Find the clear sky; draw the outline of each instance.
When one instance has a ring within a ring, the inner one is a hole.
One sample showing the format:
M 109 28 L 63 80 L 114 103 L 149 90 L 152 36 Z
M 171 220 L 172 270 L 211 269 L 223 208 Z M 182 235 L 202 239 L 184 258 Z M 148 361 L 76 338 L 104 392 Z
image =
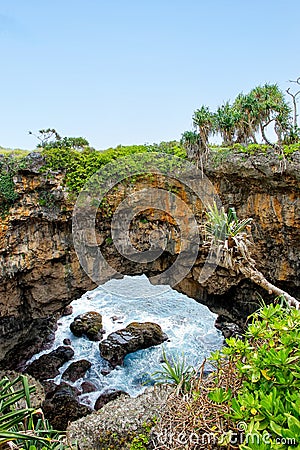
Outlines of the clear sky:
M 41 128 L 54 127 L 62 136 L 84 136 L 95 148 L 102 149 L 111 146 L 180 139 L 182 131 L 192 128 L 191 118 L 194 110 L 205 103 L 213 109 L 226 100 L 233 100 L 240 91 L 247 92 L 255 86 L 266 82 L 277 83 L 283 90 L 289 86 L 288 80 L 300 77 L 300 32 L 299 28 L 300 0 L 206 0 L 0 0 L 1 112 L 0 145 L 7 147 L 35 148 L 36 140 L 28 134 L 28 130 L 36 131 Z

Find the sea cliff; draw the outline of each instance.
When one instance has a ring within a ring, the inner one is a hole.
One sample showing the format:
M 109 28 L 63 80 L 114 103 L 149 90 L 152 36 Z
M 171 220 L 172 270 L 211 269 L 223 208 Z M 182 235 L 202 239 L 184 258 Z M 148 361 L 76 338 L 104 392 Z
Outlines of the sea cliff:
M 26 166 L 16 172 L 13 178 L 16 199 L 0 220 L 0 366 L 7 368 L 17 368 L 25 358 L 33 354 L 51 333 L 57 317 L 72 300 L 96 286 L 81 267 L 74 249 L 72 234 L 72 216 L 75 198 L 71 198 L 64 185 L 64 172 L 56 171 L 41 172 L 43 158 L 29 156 Z M 254 242 L 252 252 L 258 268 L 273 282 L 298 298 L 300 297 L 300 170 L 300 152 L 294 152 L 284 169 L 277 155 L 271 152 L 250 155 L 232 152 L 224 155 L 211 154 L 203 170 L 215 187 L 225 208 L 234 206 L 240 218 L 253 217 L 252 233 Z M 199 283 L 198 278 L 207 254 L 207 249 L 200 244 L 198 256 L 189 273 L 177 284 L 175 288 L 235 322 L 242 323 L 248 315 L 256 309 L 259 302 L 259 294 L 268 300 L 267 296 L 250 282 L 220 266 L 204 284 Z M 120 255 L 112 243 L 110 238 L 111 216 L 104 211 L 97 217 L 97 239 L 106 260 L 122 274 L 135 275 L 144 273 L 148 276 L 160 275 L 172 264 L 180 252 L 178 228 L 168 214 L 158 213 L 154 210 L 148 210 L 146 220 L 135 220 L 132 226 L 135 245 L 143 249 L 149 233 L 157 230 L 161 233 L 167 232 L 171 238 L 170 243 L 159 258 L 147 264 L 130 261 Z M 196 197 L 179 182 L 175 180 L 172 189 L 192 209 L 197 220 L 203 216 L 203 207 Z M 112 210 L 124 196 L 124 189 L 110 193 L 107 201 Z M 157 179 L 151 181 L 155 188 L 165 189 L 165 181 Z M 140 189 L 145 181 L 139 179 L 135 186 L 130 185 L 130 192 Z M 103 282 L 110 276 L 103 273 Z

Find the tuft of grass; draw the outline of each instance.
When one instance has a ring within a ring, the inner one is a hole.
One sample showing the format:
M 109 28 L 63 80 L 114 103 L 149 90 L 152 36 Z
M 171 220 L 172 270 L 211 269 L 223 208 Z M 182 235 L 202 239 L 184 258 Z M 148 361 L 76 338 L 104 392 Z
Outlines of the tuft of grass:
M 164 347 L 162 353 L 163 358 L 162 369 L 155 372 L 152 375 L 156 382 L 161 384 L 166 383 L 176 384 L 179 391 L 183 392 L 187 392 L 191 390 L 192 381 L 196 374 L 196 370 L 192 365 L 187 365 L 184 354 L 177 358 L 173 357 L 170 360 L 167 356 Z

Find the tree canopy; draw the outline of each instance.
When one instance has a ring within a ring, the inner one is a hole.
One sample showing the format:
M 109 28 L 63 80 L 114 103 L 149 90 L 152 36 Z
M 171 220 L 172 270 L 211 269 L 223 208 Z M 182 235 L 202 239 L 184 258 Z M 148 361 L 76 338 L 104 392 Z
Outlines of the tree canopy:
M 272 147 L 281 147 L 282 143 L 292 144 L 300 141 L 300 128 L 297 122 L 297 111 L 296 98 L 300 91 L 292 93 L 290 87 L 286 92 L 292 99 L 292 109 L 290 106 L 285 95 L 279 88 L 277 84 L 265 84 L 254 87 L 248 94 L 241 92 L 231 104 L 228 100 L 213 112 L 204 104 L 195 111 L 192 118 L 195 131 L 187 131 L 182 134 L 182 143 L 186 149 L 188 157 L 198 163 L 208 151 L 209 141 L 210 136 L 217 134 L 221 136 L 224 146 L 231 146 L 235 144 L 247 145 L 252 144 L 257 144 L 259 140 Z M 277 137 L 276 142 L 272 142 L 270 134 Z M 300 85 L 300 77 L 295 81 L 290 82 Z

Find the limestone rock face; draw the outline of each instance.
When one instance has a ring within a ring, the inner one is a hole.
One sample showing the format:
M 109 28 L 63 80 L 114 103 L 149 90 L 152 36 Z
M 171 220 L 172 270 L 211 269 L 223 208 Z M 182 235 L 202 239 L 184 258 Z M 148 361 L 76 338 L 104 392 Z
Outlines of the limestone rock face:
M 145 425 L 150 428 L 152 427 L 154 418 L 159 419 L 161 412 L 165 406 L 168 395 L 172 392 L 173 388 L 166 385 L 151 387 L 135 399 L 121 394 L 117 399 L 106 404 L 98 411 L 93 413 L 86 418 L 82 418 L 70 424 L 67 430 L 67 434 L 70 440 L 77 440 L 80 444 L 81 450 L 89 450 L 93 449 L 106 450 L 110 448 L 118 450 L 128 450 L 133 439 L 140 434 L 146 434 Z
M 0 368 L 21 368 L 23 362 L 40 349 L 53 327 L 58 316 L 70 302 L 97 286 L 82 269 L 74 249 L 72 233 L 72 215 L 74 202 L 69 199 L 63 182 L 65 174 L 58 172 L 43 174 L 39 170 L 44 161 L 35 155 L 26 169 L 20 170 L 14 177 L 15 190 L 19 196 L 6 217 L 0 217 Z M 205 173 L 213 184 L 225 208 L 234 206 L 240 219 L 253 217 L 253 257 L 257 262 L 257 266 L 268 279 L 294 296 L 300 298 L 300 152 L 293 153 L 283 172 L 277 155 L 271 151 L 266 154 L 247 155 L 233 152 L 227 156 L 211 155 L 204 169 Z M 181 248 L 180 235 L 176 222 L 169 214 L 150 208 L 145 218 L 134 220 L 131 229 L 132 245 L 139 250 L 148 250 L 153 235 L 168 236 L 167 245 L 159 257 L 148 263 L 133 261 L 122 256 L 108 238 L 111 232 L 111 216 L 100 214 L 96 222 L 97 241 L 107 262 L 122 274 L 132 275 L 145 274 L 150 277 L 164 273 L 177 258 Z M 243 322 L 259 305 L 257 293 L 268 302 L 268 295 L 241 276 L 236 276 L 220 266 L 204 284 L 199 284 L 199 277 L 207 256 L 207 249 L 200 245 L 198 256 L 191 270 L 174 288 L 206 305 L 214 312 L 221 314 L 236 323 Z M 204 214 L 202 202 L 178 180 L 174 180 L 171 188 L 182 201 L 189 206 L 200 225 Z M 112 211 L 126 195 L 149 186 L 149 179 L 138 182 L 135 186 L 127 185 L 108 195 L 107 200 Z M 153 182 L 156 188 L 170 190 L 170 186 L 157 177 Z M 176 217 L 185 218 L 185 212 L 180 203 L 175 207 Z M 111 275 L 104 269 L 100 283 L 107 281 Z M 160 205 L 160 199 L 153 193 L 152 204 Z M 182 265 L 189 264 L 188 255 L 182 254 Z M 120 245 L 125 248 L 127 243 L 122 241 Z M 94 251 L 93 247 L 89 247 L 90 253 Z
M 108 361 L 114 367 L 122 364 L 125 356 L 130 353 L 153 346 L 161 344 L 168 339 L 167 335 L 164 333 L 159 325 L 154 323 L 148 322 L 140 323 L 134 322 L 131 323 L 125 328 L 112 333 L 105 340 L 100 343 L 99 347 L 101 356 Z
M 74 320 L 70 325 L 70 329 L 75 336 L 80 337 L 83 335 L 87 336 L 89 340 L 93 341 L 97 341 L 101 340 L 103 335 L 102 320 L 102 316 L 97 312 L 91 311 L 77 316 Z

